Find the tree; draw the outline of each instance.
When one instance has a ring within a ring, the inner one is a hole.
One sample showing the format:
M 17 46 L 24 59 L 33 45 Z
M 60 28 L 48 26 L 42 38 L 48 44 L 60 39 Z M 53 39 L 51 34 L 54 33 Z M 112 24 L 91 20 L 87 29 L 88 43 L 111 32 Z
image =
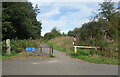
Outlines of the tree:
M 115 3 L 113 2 L 111 2 L 111 0 L 107 1 L 104 2 L 99 4 L 100 6 L 101 7 L 97 10 L 100 11 L 97 16 L 100 18 L 105 19 L 108 21 L 112 20 L 111 19 L 112 14 L 115 13 L 116 9 L 114 7 Z
M 9 39 L 13 39 L 17 37 L 19 39 L 27 39 L 31 37 L 34 38 L 40 38 L 41 34 L 41 27 L 42 23 L 38 21 L 37 21 L 36 17 L 39 12 L 39 11 L 38 7 L 34 8 L 33 8 L 31 3 L 29 2 L 19 2 L 21 3 L 17 2 L 3 2 L 2 5 L 3 10 L 2 17 L 2 24 L 3 30 L 2 28 L 3 36 L 3 40 L 9 38 Z
M 87 23 L 83 24 L 81 28 L 76 28 L 72 31 L 70 31 L 69 30 L 68 35 L 73 36 L 79 35 L 81 41 L 82 40 L 88 40 L 92 38 L 96 39 L 97 40 L 102 39 L 106 32 L 108 34 L 106 35 L 113 39 L 117 38 L 118 28 L 118 15 L 119 15 L 114 6 L 116 4 L 112 2 L 108 2 L 106 1 L 104 2 L 99 4 L 100 6 L 99 12 L 100 11 L 97 15 L 97 19 L 98 19 L 97 21 L 93 20 Z
M 118 9 L 116 6 L 115 8 L 115 3 L 113 2 L 111 2 L 111 0 L 107 1 L 104 2 L 99 4 L 100 8 L 98 9 L 99 13 L 94 17 L 96 18 L 97 16 L 98 21 L 101 20 L 99 21 L 103 20 L 104 22 L 101 23 L 109 23 L 109 25 L 104 25 L 105 28 L 106 26 L 107 31 L 106 29 L 107 34 L 111 37 L 110 38 L 116 39 L 114 38 L 118 38 L 118 14 L 119 16 L 118 10 L 119 6 Z
M 66 35 L 63 31 L 62 36 L 66 36 Z
M 80 35 L 81 31 L 81 28 L 76 28 L 72 31 L 69 31 L 68 34 L 70 36 L 76 36 Z
M 45 40 L 49 40 L 55 37 L 61 36 L 60 30 L 56 30 L 58 29 L 55 27 L 51 30 L 51 32 L 45 34 L 44 37 Z

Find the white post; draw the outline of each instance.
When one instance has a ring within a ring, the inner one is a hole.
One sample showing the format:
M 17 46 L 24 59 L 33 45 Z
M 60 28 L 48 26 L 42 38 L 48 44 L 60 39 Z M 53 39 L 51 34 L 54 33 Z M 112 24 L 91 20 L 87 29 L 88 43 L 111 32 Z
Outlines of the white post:
M 10 47 L 11 49 L 10 44 L 10 39 L 7 39 L 6 42 L 8 49 L 7 50 L 7 54 L 10 54 Z
M 78 47 L 74 46 L 74 51 L 75 55 L 77 52 L 77 48 Z

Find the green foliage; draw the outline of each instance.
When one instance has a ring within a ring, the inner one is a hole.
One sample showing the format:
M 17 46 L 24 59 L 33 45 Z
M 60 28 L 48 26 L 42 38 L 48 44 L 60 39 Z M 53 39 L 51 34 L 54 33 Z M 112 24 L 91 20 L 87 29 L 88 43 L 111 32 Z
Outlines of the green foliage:
M 80 35 L 81 31 L 81 28 L 76 28 L 72 31 L 69 31 L 68 34 L 70 36 L 75 36 Z
M 66 35 L 63 31 L 62 36 L 66 36 Z
M 75 35 L 79 36 L 79 39 L 77 39 L 77 45 L 87 46 L 91 46 L 100 47 L 100 49 L 98 49 L 96 54 L 98 54 L 105 57 L 113 57 L 118 58 L 118 51 L 115 50 L 118 48 L 118 30 L 119 32 L 118 28 L 120 25 L 118 21 L 119 18 L 120 20 L 120 18 L 117 8 L 115 7 L 115 3 L 110 1 L 106 1 L 104 2 L 99 4 L 100 8 L 98 9 L 98 13 L 94 18 L 94 19 L 87 23 L 84 23 L 81 28 L 76 28 L 72 31 L 69 31 L 68 34 L 70 36 L 77 36 Z M 93 56 L 94 52 L 91 52 L 89 53 L 85 52 L 81 54 L 92 54 Z M 106 39 L 105 37 L 106 35 Z M 95 20 L 96 19 L 98 20 Z M 113 41 L 110 41 L 111 40 Z
M 41 22 L 37 21 L 36 17 L 39 12 L 40 8 L 39 10 L 37 6 L 34 8 L 33 8 L 31 3 L 29 2 L 3 2 L 2 5 L 3 12 L 2 13 L 2 26 L 3 40 L 8 39 L 8 38 L 11 39 L 15 39 L 17 37 L 19 39 L 27 39 L 31 37 L 34 38 L 40 38 L 41 34 L 41 24 L 42 26 Z
M 51 31 L 51 32 L 45 34 L 44 37 L 45 40 L 49 40 L 55 37 L 61 36 L 61 34 L 59 30 L 58 31 L 56 27 L 54 27 Z
M 108 64 L 118 64 L 118 63 L 120 64 L 118 61 L 118 52 L 116 51 L 117 43 L 118 42 L 110 43 L 109 43 L 105 41 L 99 40 L 96 45 L 100 45 L 103 46 L 102 50 L 100 49 L 97 50 L 93 49 L 81 49 L 77 48 L 77 52 L 75 55 L 74 50 L 72 43 L 73 40 L 72 39 L 74 38 L 66 36 L 61 36 L 63 37 L 57 37 L 53 39 L 52 39 L 47 42 L 48 46 L 53 46 L 54 49 L 61 51 L 63 51 L 71 55 L 73 57 L 71 58 L 76 58 L 80 59 L 93 63 Z M 88 44 L 89 45 L 91 44 L 90 41 L 84 41 L 82 42 L 84 46 L 85 45 Z M 95 45 L 93 42 L 93 46 Z M 94 40 L 91 41 L 94 42 Z M 68 43 L 65 42 L 68 41 Z
M 94 49 L 90 49 L 89 53 L 90 51 L 90 55 L 93 55 L 98 52 Z
M 77 54 L 75 55 L 79 56 L 80 55 L 86 55 L 87 56 L 91 53 L 87 50 L 77 50 Z
M 73 40 L 69 40 L 69 38 L 65 37 L 63 40 L 63 37 L 54 38 L 48 42 L 51 43 L 52 47 L 53 45 L 55 49 L 64 51 L 71 54 L 73 58 L 78 58 L 91 62 L 97 63 L 114 64 L 118 64 L 118 58 L 119 54 L 117 48 L 118 50 L 118 38 L 120 25 L 118 21 L 120 18 L 118 11 L 116 7 L 114 7 L 115 3 L 110 1 L 106 1 L 104 2 L 99 4 L 100 6 L 100 8 L 98 10 L 98 15 L 97 13 L 95 17 L 92 18 L 94 19 L 89 22 L 84 24 L 83 24 L 81 28 L 76 28 L 72 31 L 69 31 L 68 34 L 70 36 L 79 36 L 79 39 L 77 39 L 77 45 L 91 46 L 100 47 L 100 48 L 96 50 L 94 49 L 84 50 L 78 49 L 78 50 L 77 54 L 74 54 L 74 51 L 72 45 Z M 69 42 L 68 44 L 66 41 L 66 39 Z M 95 20 L 96 19 L 98 20 Z M 113 41 L 110 41 L 111 40 Z
M 119 42 L 115 41 L 113 43 L 105 41 L 107 40 L 102 39 L 100 40 L 96 40 L 98 41 L 94 40 L 81 41 L 80 40 L 79 45 L 84 46 L 92 46 L 101 47 L 99 48 L 98 48 L 97 52 L 94 54 L 98 54 L 105 57 L 113 57 L 118 58 L 118 50 L 115 49 L 118 48 L 118 43 Z M 91 51 L 91 50 L 90 49 L 90 51 Z
M 80 56 L 72 55 L 72 58 L 76 58 L 81 59 L 88 62 L 92 63 L 101 64 L 112 64 L 116 65 L 120 64 L 120 63 L 117 58 L 108 58 L 97 55 L 90 56 L 86 56 L 82 55 Z
M 2 52 L 3 50 L 2 55 L 4 56 L 6 53 L 7 48 L 8 48 L 4 40 L 2 43 Z
M 56 56 L 54 54 L 50 54 L 45 57 L 49 58 L 54 57 Z
M 40 39 L 32 40 L 31 39 L 25 40 L 19 40 L 15 39 L 17 40 L 11 40 L 10 44 L 11 48 L 11 54 L 9 55 L 10 54 L 6 54 L 7 46 L 6 47 L 6 43 L 4 40 L 2 43 L 2 56 L 9 56 L 7 55 L 12 56 L 17 55 L 17 54 L 25 51 L 27 47 L 33 47 L 37 48 L 40 47 L 41 40 Z
M 79 49 L 78 47 L 76 55 L 74 52 L 70 54 L 73 56 L 77 56 L 75 57 L 80 56 L 93 56 L 97 51 L 94 49 L 86 50 L 88 49 Z M 74 50 L 73 49 L 73 51 L 74 51 Z
M 114 11 L 116 11 L 114 6 L 115 4 L 115 2 L 111 2 L 111 0 L 107 0 L 109 1 L 106 1 L 102 3 L 99 4 L 100 8 L 97 10 L 102 12 L 98 12 L 100 13 L 96 16 L 99 18 L 105 18 L 109 21 L 110 21 L 112 14 L 116 12 Z
M 35 54 L 34 53 L 33 57 L 39 56 Z

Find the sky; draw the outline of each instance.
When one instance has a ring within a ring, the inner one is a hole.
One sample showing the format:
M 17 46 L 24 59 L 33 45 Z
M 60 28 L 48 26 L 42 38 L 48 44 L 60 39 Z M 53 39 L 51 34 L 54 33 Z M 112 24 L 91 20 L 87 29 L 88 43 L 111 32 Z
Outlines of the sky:
M 37 4 L 40 10 L 40 12 L 37 16 L 37 20 L 40 21 L 42 21 L 42 30 L 41 34 L 43 37 L 45 33 L 50 32 L 54 27 L 58 27 L 56 28 L 59 29 L 62 34 L 64 32 L 66 34 L 69 32 L 67 31 L 73 30 L 75 28 L 79 28 L 83 25 L 82 24 L 89 22 L 89 19 L 94 16 L 93 12 L 97 13 L 99 8 L 98 2 L 71 2 L 70 1 L 66 2 L 62 1 L 64 2 L 54 2 L 56 1 L 51 2 L 45 1 L 47 2 L 34 2 L 34 0 L 30 0 L 28 1 L 32 2 L 34 8 L 36 4 Z

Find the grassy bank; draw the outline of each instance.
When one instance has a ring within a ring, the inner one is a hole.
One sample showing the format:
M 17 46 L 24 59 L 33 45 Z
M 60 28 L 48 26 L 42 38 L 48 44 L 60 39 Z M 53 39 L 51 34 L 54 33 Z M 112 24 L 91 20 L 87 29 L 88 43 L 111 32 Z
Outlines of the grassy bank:
M 25 52 L 23 50 L 22 52 L 14 55 L 10 55 L 2 56 L 2 60 L 6 60 L 16 58 L 18 58 L 23 57 L 21 58 L 25 57 Z
M 6 42 L 4 41 L 2 41 L 2 60 L 10 59 L 18 57 L 24 57 L 25 55 L 26 46 L 27 47 L 35 47 L 37 49 L 39 46 L 40 48 L 40 43 L 43 42 L 39 39 L 34 40 L 30 39 L 24 40 L 19 40 L 15 39 L 17 40 L 11 40 L 10 44 L 11 46 L 11 53 L 10 54 L 6 54 L 7 46 L 6 47 Z
M 102 64 L 113 64 L 117 65 L 118 63 L 118 59 L 115 57 L 106 57 L 101 55 L 99 50 L 95 51 L 97 50 L 91 49 L 79 49 L 78 48 L 77 53 L 75 56 L 72 43 L 73 39 L 74 38 L 66 36 L 64 37 L 59 37 L 52 39 L 51 40 L 47 42 L 48 46 L 53 46 L 55 50 L 63 51 L 69 53 L 70 54 L 72 58 L 83 59 L 81 60 L 87 61 L 91 63 Z

